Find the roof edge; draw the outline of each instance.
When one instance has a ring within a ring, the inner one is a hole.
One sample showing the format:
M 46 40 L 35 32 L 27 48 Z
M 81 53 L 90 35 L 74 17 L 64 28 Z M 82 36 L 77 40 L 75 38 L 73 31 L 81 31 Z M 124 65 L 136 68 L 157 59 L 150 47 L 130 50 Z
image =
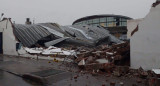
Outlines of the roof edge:
M 114 17 L 112 16 L 122 17 L 130 19 L 134 19 L 133 18 L 126 16 L 121 15 L 109 14 L 98 14 L 100 15 L 96 15 L 86 16 L 78 19 L 73 22 L 72 25 L 79 21 L 89 18 L 100 17 Z

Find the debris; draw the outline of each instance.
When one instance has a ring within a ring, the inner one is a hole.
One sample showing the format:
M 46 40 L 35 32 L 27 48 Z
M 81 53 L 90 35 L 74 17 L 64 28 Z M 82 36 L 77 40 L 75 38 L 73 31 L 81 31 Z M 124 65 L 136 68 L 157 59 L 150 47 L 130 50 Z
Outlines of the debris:
M 160 79 L 155 77 L 150 77 L 148 80 L 148 86 L 160 86 Z
M 124 86 L 124 83 L 122 82 L 118 83 L 121 85 L 119 86 Z
M 115 66 L 127 65 L 125 66 L 124 66 L 116 70 L 115 73 L 117 75 L 119 76 L 123 74 L 127 73 L 127 72 L 129 69 L 128 64 L 125 64 L 129 61 L 130 57 L 128 56 L 128 52 L 130 52 L 129 49 L 130 51 L 129 47 L 129 43 L 128 42 L 117 44 L 116 44 L 109 47 L 108 45 L 105 49 L 103 44 L 103 50 L 102 47 L 97 49 L 93 49 L 82 54 L 78 56 L 78 58 L 74 61 L 78 63 L 78 66 L 82 66 L 82 65 L 84 66 L 86 70 L 105 70 L 107 72 L 112 72 L 115 68 Z M 117 74 L 116 73 L 117 70 Z
M 107 86 L 104 84 L 102 84 L 102 86 Z
M 51 56 L 49 55 L 54 55 L 55 57 L 59 55 L 75 55 L 76 54 L 74 50 L 70 50 L 59 48 L 52 46 L 48 47 L 47 49 L 41 48 L 25 48 L 26 51 L 31 54 L 39 54 L 44 55 L 47 56 L 45 55 Z
M 129 72 L 129 67 L 127 66 L 116 66 L 114 71 L 113 71 L 115 76 L 119 76 L 127 74 L 128 70 Z
M 152 69 L 152 70 L 154 73 L 155 74 L 159 77 L 160 77 L 160 69 Z
M 142 80 L 138 79 L 137 78 L 137 83 L 142 83 Z
M 115 82 L 110 82 L 110 86 L 115 86 Z
M 85 60 L 83 59 L 77 64 L 80 66 L 84 66 L 85 64 Z
M 105 54 L 112 55 L 114 54 L 110 52 L 106 52 L 107 53 Z
M 138 86 L 136 84 L 132 84 L 132 86 Z
M 93 62 L 96 58 L 97 57 L 89 56 L 90 57 L 86 58 L 86 64 L 88 64 L 93 63 Z
M 99 63 L 108 63 L 108 60 L 104 59 L 97 59 L 96 61 Z
M 141 78 L 145 78 L 149 75 L 148 74 L 146 71 L 145 72 L 141 66 L 138 70 L 138 72 Z
M 55 62 L 59 62 L 55 57 L 53 61 Z
M 42 53 L 42 48 L 25 48 L 26 51 L 31 54 L 38 54 Z
M 52 46 L 65 40 L 69 38 L 68 37 L 64 37 L 62 38 L 56 39 L 45 43 L 45 46 L 48 47 Z
M 74 79 L 77 79 L 78 77 L 78 75 L 76 75 L 75 74 Z

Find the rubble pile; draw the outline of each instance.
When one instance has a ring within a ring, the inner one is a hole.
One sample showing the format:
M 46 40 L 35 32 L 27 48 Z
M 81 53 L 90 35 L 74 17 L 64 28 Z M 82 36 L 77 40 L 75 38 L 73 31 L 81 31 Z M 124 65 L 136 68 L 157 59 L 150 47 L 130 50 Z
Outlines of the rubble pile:
M 81 68 L 83 68 L 87 70 L 92 70 L 96 71 L 99 70 L 103 70 L 112 72 L 115 67 L 118 66 L 125 66 L 123 65 L 129 66 L 129 62 L 130 56 L 129 58 L 130 47 L 129 42 L 124 42 L 126 43 L 116 44 L 111 45 L 113 46 L 103 45 L 99 48 L 93 49 L 89 51 L 85 51 L 85 53 L 82 49 L 83 53 L 77 57 L 80 57 L 76 59 L 75 62 L 79 64 L 77 65 Z
M 130 46 L 129 42 L 124 42 L 126 43 L 114 44 L 112 46 L 106 45 L 101 45 L 101 47 L 94 49 L 89 50 L 91 51 L 84 50 L 84 49 L 79 52 L 81 53 L 75 61 L 78 65 L 81 71 L 85 71 L 92 74 L 93 76 L 99 74 L 107 74 L 107 76 L 112 76 L 128 78 L 132 78 L 136 79 L 137 84 L 144 84 L 147 86 L 160 86 L 160 69 L 146 70 L 145 70 L 141 67 L 138 69 L 131 69 L 130 66 Z M 133 86 L 137 86 L 136 84 L 134 85 L 133 83 Z
M 146 84 L 149 86 L 160 86 L 160 69 L 151 69 L 153 70 L 149 71 L 149 73 L 147 77 L 148 77 L 147 80 L 148 83 Z
M 141 67 L 138 69 L 130 69 L 128 75 L 130 77 L 137 77 L 137 83 L 143 83 L 147 86 L 160 86 L 160 69 L 145 70 Z

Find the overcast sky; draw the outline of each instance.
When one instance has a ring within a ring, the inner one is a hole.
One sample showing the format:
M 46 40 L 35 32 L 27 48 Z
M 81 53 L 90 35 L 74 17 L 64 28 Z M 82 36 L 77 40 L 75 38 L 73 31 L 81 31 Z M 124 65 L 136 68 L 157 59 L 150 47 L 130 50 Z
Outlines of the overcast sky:
M 4 13 L 4 17 L 8 17 L 12 18 L 12 21 L 14 21 L 17 23 L 24 24 L 25 21 L 27 17 L 31 18 L 31 20 L 32 22 L 34 18 L 36 23 L 55 22 L 61 25 L 71 25 L 73 21 L 79 18 L 92 15 L 103 14 L 111 14 L 122 15 L 134 18 L 142 18 L 146 16 L 150 9 L 153 2 L 157 1 L 155 0 L 0 0 L 0 13 Z

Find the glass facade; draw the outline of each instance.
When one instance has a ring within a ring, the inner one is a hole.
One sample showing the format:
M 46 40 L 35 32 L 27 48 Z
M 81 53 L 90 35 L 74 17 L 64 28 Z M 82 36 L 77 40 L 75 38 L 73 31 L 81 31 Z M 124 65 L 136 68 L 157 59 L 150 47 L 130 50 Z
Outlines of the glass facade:
M 75 25 L 86 24 L 95 26 L 99 25 L 105 27 L 110 27 L 123 26 L 127 26 L 127 18 L 119 17 L 99 17 L 101 18 L 96 18 L 85 20 L 84 20 L 80 22 L 75 23 Z

